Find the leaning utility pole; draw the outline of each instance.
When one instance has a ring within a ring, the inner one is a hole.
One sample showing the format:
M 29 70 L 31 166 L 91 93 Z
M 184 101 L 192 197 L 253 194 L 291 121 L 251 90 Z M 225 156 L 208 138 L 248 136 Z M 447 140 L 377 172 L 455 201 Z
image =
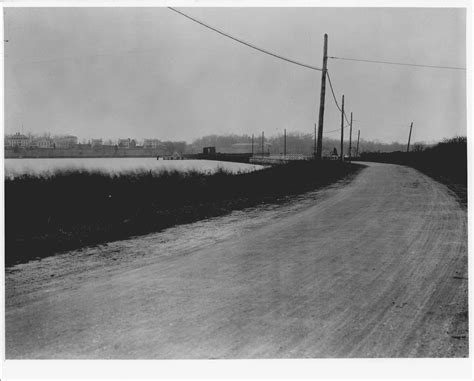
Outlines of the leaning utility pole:
M 264 157 L 264 133 L 262 130 L 262 138 L 261 147 L 262 157 Z
M 284 129 L 284 157 L 286 157 L 286 129 Z
M 413 123 L 412 121 L 410 128 L 409 137 L 408 139 L 407 152 L 409 152 L 410 144 L 412 130 L 413 124 Z
M 358 130 L 358 137 L 357 144 L 356 155 L 358 158 L 359 154 L 359 144 L 360 134 L 360 130 Z
M 316 154 L 315 159 L 322 159 L 322 147 L 323 127 L 324 117 L 325 95 L 326 82 L 327 66 L 327 60 L 328 58 L 327 53 L 327 49 L 328 37 L 326 33 L 324 36 L 323 61 L 322 76 L 321 81 L 320 104 L 319 112 L 318 135 Z
M 352 154 L 351 156 L 352 142 L 352 111 L 351 113 L 350 125 L 350 129 L 349 146 L 349 151 L 348 156 L 349 154 L 349 161 L 351 161 L 351 158 Z
M 344 128 L 344 95 L 342 95 L 342 99 L 341 118 L 341 132 L 340 153 L 340 157 L 341 163 L 344 159 L 343 148 Z

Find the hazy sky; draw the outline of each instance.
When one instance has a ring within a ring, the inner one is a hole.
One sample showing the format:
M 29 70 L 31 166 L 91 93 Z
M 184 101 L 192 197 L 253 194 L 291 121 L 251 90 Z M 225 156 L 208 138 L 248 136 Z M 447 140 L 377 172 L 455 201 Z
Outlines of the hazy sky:
M 318 117 L 321 73 L 291 64 L 253 50 L 205 28 L 165 8 L 5 8 L 5 127 L 6 133 L 21 131 L 34 133 L 73 134 L 81 138 L 137 138 L 154 137 L 164 140 L 191 140 L 203 135 L 238 133 L 276 135 L 286 130 L 312 133 Z M 466 15 L 464 9 L 383 8 L 179 8 L 190 15 L 263 48 L 314 66 L 322 66 L 323 33 L 329 34 L 329 56 L 333 56 L 458 67 L 466 67 Z M 466 133 L 466 71 L 373 64 L 329 59 L 328 66 L 338 99 L 345 93 L 347 114 L 354 113 L 354 130 L 360 129 L 362 138 L 387 142 L 406 141 L 410 122 L 414 121 L 412 141 L 430 142 Z M 326 94 L 325 131 L 335 130 L 340 126 L 340 115 L 328 90 Z M 337 137 L 337 132 L 326 136 Z

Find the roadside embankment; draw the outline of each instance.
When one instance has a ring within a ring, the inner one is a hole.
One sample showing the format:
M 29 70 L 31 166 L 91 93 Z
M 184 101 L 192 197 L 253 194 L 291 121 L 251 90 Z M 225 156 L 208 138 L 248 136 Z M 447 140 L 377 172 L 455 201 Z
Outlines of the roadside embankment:
M 65 171 L 46 176 L 25 175 L 5 180 L 5 221 L 6 267 L 40 257 L 49 256 L 61 251 L 153 232 L 178 224 L 187 223 L 259 204 L 280 202 L 287 197 L 330 184 L 361 169 L 360 165 L 331 162 L 298 162 L 247 173 L 234 174 L 222 171 L 207 175 L 196 171 L 184 172 L 138 172 L 116 175 L 84 171 Z

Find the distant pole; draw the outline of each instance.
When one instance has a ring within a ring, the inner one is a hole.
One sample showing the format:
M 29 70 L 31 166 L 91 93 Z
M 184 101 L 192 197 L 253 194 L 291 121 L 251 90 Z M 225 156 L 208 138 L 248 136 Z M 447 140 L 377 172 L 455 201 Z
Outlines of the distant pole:
M 261 144 L 262 154 L 262 158 L 264 155 L 264 133 L 262 130 L 262 140 Z
M 342 99 L 341 118 L 341 134 L 340 153 L 340 158 L 341 162 L 344 160 L 343 149 L 344 128 L 344 95 L 342 95 Z
M 322 159 L 322 149 L 323 127 L 324 118 L 325 98 L 326 81 L 327 67 L 327 59 L 328 37 L 326 33 L 324 36 L 323 61 L 322 76 L 321 81 L 320 104 L 319 112 L 318 135 L 316 154 L 315 159 Z
M 284 129 L 284 157 L 286 157 L 286 129 Z
M 351 114 L 350 125 L 350 129 L 349 146 L 349 161 L 351 161 L 351 158 L 352 154 L 351 156 L 352 142 L 352 111 Z
M 252 145 L 252 157 L 254 154 L 254 134 L 252 134 L 252 141 L 251 139 Z
M 359 144 L 360 134 L 360 130 L 358 130 L 358 137 L 357 144 L 356 155 L 358 158 L 359 154 Z
M 407 152 L 409 152 L 410 146 L 411 135 L 412 131 L 413 123 L 412 121 L 410 128 L 409 137 L 408 139 Z

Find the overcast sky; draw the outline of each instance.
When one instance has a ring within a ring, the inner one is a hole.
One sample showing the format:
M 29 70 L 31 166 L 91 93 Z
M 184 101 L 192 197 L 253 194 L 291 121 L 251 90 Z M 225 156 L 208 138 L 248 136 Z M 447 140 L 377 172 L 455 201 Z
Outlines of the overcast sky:
M 192 140 L 206 134 L 254 133 L 270 135 L 281 134 L 284 130 L 312 133 L 318 117 L 321 73 L 285 62 L 246 47 L 205 28 L 165 8 L 6 8 L 5 14 L 5 133 L 23 132 L 77 135 L 80 140 L 94 138 L 137 138 L 154 137 L 164 140 Z M 229 33 L 263 48 L 310 65 L 322 66 L 323 33 L 329 34 L 329 56 L 459 67 L 466 67 L 466 15 L 464 9 L 375 8 L 179 8 L 184 12 Z M 414 121 L 412 141 L 434 142 L 447 137 L 466 134 L 466 71 L 373 64 L 329 59 L 328 66 L 338 99 L 345 93 L 347 115 L 354 112 L 354 130 L 360 129 L 363 139 L 406 142 L 410 122 Z M 325 131 L 335 130 L 340 126 L 340 115 L 328 90 L 326 94 Z M 338 137 L 337 132 L 326 136 Z

